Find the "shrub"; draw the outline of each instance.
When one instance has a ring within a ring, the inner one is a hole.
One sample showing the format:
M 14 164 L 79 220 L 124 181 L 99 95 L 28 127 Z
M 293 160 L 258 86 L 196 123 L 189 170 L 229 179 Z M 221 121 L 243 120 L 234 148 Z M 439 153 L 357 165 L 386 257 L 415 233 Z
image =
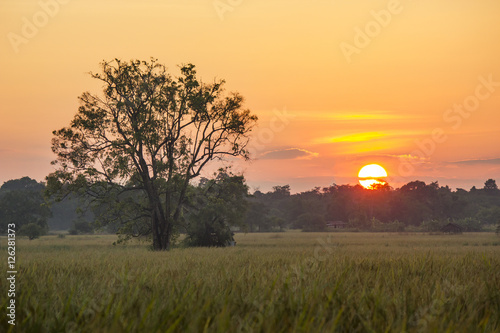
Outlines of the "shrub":
M 78 220 L 74 222 L 74 227 L 68 231 L 70 235 L 87 234 L 91 234 L 93 233 L 93 229 L 91 224 L 89 222 L 80 220 L 78 222 Z
M 195 223 L 191 223 L 188 229 L 188 233 L 184 241 L 185 246 L 202 247 L 225 247 L 234 244 L 233 233 L 223 219 L 217 219 L 214 221 L 198 221 Z
M 20 228 L 19 233 L 19 235 L 24 236 L 26 236 L 31 240 L 38 238 L 46 232 L 43 231 L 45 231 L 42 227 L 35 223 L 31 223 L 24 225 Z

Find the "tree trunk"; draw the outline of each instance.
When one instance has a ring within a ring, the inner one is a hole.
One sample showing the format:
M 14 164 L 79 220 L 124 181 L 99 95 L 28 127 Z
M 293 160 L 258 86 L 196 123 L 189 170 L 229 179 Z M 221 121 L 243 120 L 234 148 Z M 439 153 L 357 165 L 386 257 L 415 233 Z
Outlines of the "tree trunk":
M 165 251 L 170 249 L 171 242 L 170 237 L 171 229 L 169 221 L 163 220 L 153 213 L 152 222 L 153 244 L 153 251 Z

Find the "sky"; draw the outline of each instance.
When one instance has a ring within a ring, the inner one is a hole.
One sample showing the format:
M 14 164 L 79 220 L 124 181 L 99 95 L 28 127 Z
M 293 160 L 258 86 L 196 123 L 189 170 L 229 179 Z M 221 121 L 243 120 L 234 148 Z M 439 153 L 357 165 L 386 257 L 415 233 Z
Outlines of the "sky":
M 237 91 L 245 97 L 245 106 L 260 118 L 250 146 L 253 158 L 251 162 L 229 161 L 237 172 L 243 172 L 251 188 L 267 192 L 272 186 L 290 184 L 293 193 L 336 184 L 356 184 L 358 172 L 364 164 L 378 163 L 387 170 L 389 185 L 398 187 L 412 180 L 433 181 L 455 188 L 481 187 L 488 178 L 500 180 L 500 2 L 496 0 L 392 0 L 388 1 L 316 0 L 162 0 L 123 1 L 113 0 L 4 0 L 0 4 L 0 183 L 27 175 L 41 181 L 54 170 L 50 163 L 55 157 L 50 148 L 52 131 L 68 125 L 79 107 L 77 97 L 86 91 L 100 93 L 100 85 L 87 73 L 98 72 L 100 61 L 118 58 L 123 60 L 156 58 L 176 76 L 179 64 L 194 63 L 203 81 L 212 82 L 214 78 L 226 79 L 228 91 Z

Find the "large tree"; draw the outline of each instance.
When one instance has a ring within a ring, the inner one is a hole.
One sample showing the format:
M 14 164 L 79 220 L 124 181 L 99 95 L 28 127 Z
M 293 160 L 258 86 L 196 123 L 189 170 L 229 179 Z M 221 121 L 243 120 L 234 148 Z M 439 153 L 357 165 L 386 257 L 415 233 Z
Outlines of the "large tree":
M 80 98 L 81 104 L 70 126 L 53 132 L 52 150 L 57 156 L 58 170 L 47 177 L 49 188 L 60 193 L 67 191 L 83 190 L 98 201 L 124 198 L 129 201 L 134 197 L 135 215 L 131 213 L 130 204 L 125 214 L 130 222 L 149 220 L 148 228 L 144 228 L 144 223 L 136 228 L 127 229 L 138 234 L 152 234 L 154 250 L 168 250 L 175 229 L 182 221 L 183 209 L 190 181 L 199 175 L 209 161 L 229 156 L 249 157 L 246 149 L 249 133 L 258 119 L 243 107 L 243 97 L 237 93 L 224 94 L 224 81 L 216 81 L 210 84 L 203 83 L 198 80 L 194 64 L 181 66 L 178 78 L 168 74 L 166 68 L 155 60 L 122 62 L 116 58 L 113 62 L 102 62 L 102 73 L 91 73 L 92 77 L 103 82 L 103 95 L 83 93 Z

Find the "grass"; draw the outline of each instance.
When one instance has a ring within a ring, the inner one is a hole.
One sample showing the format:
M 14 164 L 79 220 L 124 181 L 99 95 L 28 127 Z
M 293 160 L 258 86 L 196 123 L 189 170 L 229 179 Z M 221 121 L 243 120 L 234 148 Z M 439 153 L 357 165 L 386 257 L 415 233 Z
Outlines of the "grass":
M 288 232 L 276 234 L 237 234 L 237 247 L 221 249 L 189 248 L 160 253 L 150 252 L 145 244 L 131 244 L 124 246 L 112 246 L 114 236 L 47 236 L 32 241 L 17 239 L 17 303 L 16 332 L 336 332 L 500 332 L 500 249 L 497 235 L 490 233 L 447 235 L 363 233 L 310 233 Z M 12 329 L 4 317 L 0 325 L 3 331 Z M 6 308 L 8 300 L 2 296 L 0 307 Z M 0 270 L 6 271 L 6 260 L 2 259 Z M 7 253 L 3 238 L 0 252 Z M 2 295 L 6 294 L 6 286 L 2 278 Z

